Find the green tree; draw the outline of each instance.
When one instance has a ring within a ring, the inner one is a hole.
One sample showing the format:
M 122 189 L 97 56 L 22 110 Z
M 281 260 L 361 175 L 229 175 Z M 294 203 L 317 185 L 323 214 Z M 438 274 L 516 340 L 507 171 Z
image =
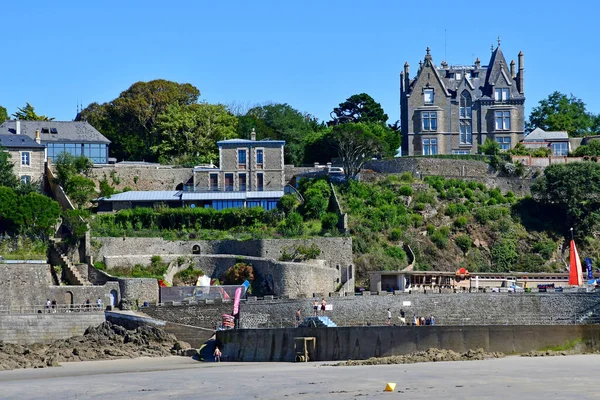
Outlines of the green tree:
M 0 123 L 5 122 L 3 121 L 9 120 L 9 116 L 6 108 L 2 106 L 0 106 Z
M 81 208 L 91 200 L 96 194 L 95 187 L 95 183 L 90 179 L 80 175 L 74 175 L 67 181 L 65 187 L 65 191 L 68 196 L 72 200 Z
M 600 141 L 596 140 L 591 140 L 588 144 L 578 147 L 574 153 L 575 156 L 580 157 L 588 156 L 593 157 L 599 157 L 600 155 Z
M 17 221 L 23 231 L 29 234 L 40 235 L 46 237 L 51 234 L 57 223 L 60 215 L 60 207 L 57 202 L 46 196 L 35 193 L 30 193 L 20 198 L 18 206 L 18 217 Z
M 366 123 L 373 123 L 384 124 L 388 121 L 388 116 L 384 111 L 380 104 L 375 101 L 372 97 L 365 93 L 351 95 L 350 97 L 336 107 L 331 114 L 332 119 L 331 124 L 336 125 L 343 123 L 357 123 L 361 122 Z
M 347 178 L 354 178 L 366 162 L 374 157 L 389 156 L 394 154 L 399 142 L 399 136 L 395 133 L 382 125 L 361 123 L 347 123 L 334 126 L 332 133 L 332 141 L 342 162 L 345 174 Z
M 159 115 L 154 126 L 154 130 L 160 138 L 159 143 L 151 149 L 161 160 L 189 165 L 197 165 L 198 163 L 218 160 L 218 150 L 216 142 L 224 139 L 237 137 L 237 118 L 229 112 L 224 105 L 217 104 L 199 103 L 201 104 L 181 105 L 175 104 L 168 107 L 166 111 Z
M 0 186 L 0 232 L 12 231 L 18 219 L 17 217 L 18 211 L 17 204 L 18 206 L 18 197 L 16 193 L 12 188 L 8 187 Z
M 11 161 L 11 154 L 0 147 L 0 186 L 8 187 L 13 189 L 17 187 L 19 182 L 18 179 L 14 173 L 14 165 Z
M 21 120 L 44 121 L 50 121 L 55 119 L 51 118 L 44 115 L 39 115 L 35 112 L 34 108 L 30 103 L 26 103 L 24 107 L 18 109 L 13 115 L 16 119 Z
M 62 152 L 56 158 L 54 164 L 56 171 L 56 175 L 59 184 L 65 188 L 72 177 L 79 174 L 88 175 L 93 165 L 90 159 L 85 156 L 74 156 L 70 153 Z
M 306 141 L 309 136 L 324 127 L 320 126 L 316 119 L 310 115 L 299 111 L 287 104 L 278 103 L 258 106 L 252 108 L 244 115 L 239 117 L 239 125 L 238 130 L 240 137 L 247 137 L 254 127 L 258 139 L 263 139 L 284 140 L 286 143 L 284 157 L 286 164 L 301 165 L 305 158 L 305 151 Z
M 567 131 L 570 136 L 583 136 L 591 133 L 594 126 L 596 117 L 586 111 L 585 103 L 580 99 L 573 96 L 572 94 L 568 96 L 562 93 L 555 91 L 546 98 L 540 101 L 538 106 L 533 108 L 526 124 L 525 129 L 530 131 L 538 127 L 544 130 L 555 131 Z
M 479 146 L 479 152 L 486 155 L 496 155 L 500 153 L 500 147 L 499 143 L 494 140 L 487 138 L 484 143 L 483 145 Z
M 150 149 L 160 143 L 160 133 L 153 129 L 159 117 L 170 105 L 189 105 L 197 102 L 200 92 L 197 88 L 187 82 L 183 84 L 160 79 L 147 82 L 138 82 L 134 84 L 109 103 L 100 104 L 92 103 L 77 116 L 76 120 L 86 120 L 98 129 L 108 138 L 112 141 L 111 149 L 116 158 L 156 161 L 157 157 Z
M 580 162 L 582 163 L 557 164 L 549 166 L 544 170 L 544 174 L 535 181 L 532 187 L 532 196 L 538 203 L 556 208 L 553 218 L 565 223 L 567 227 L 575 227 L 575 233 L 581 236 L 591 233 L 600 221 L 600 165 L 593 162 Z

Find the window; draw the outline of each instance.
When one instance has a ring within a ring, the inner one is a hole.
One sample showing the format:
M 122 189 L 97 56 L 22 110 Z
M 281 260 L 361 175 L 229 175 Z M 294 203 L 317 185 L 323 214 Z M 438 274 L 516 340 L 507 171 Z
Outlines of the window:
M 50 129 L 46 127 L 42 127 L 41 129 L 41 133 L 43 133 L 48 134 L 50 131 Z
M 434 102 L 434 90 L 432 89 L 424 89 L 424 103 L 427 104 L 433 104 Z
M 461 121 L 460 130 L 460 144 L 472 144 L 472 130 L 471 121 L 469 120 L 464 120 L 466 121 Z
M 30 157 L 30 152 L 21 152 L 21 165 L 24 166 L 28 166 L 32 165 L 29 163 L 31 162 Z
M 509 89 L 507 88 L 496 88 L 495 91 L 495 101 L 505 101 L 509 99 Z
M 23 175 L 20 177 L 21 183 L 26 184 L 30 184 L 31 182 L 31 176 L 25 175 Z
M 233 191 L 233 174 L 229 173 L 227 174 L 225 174 L 225 191 Z
M 500 145 L 500 149 L 504 151 L 506 150 L 510 150 L 511 146 L 511 138 L 509 137 L 496 137 L 496 140 L 499 145 Z
M 247 153 L 245 149 L 238 149 L 238 169 L 245 169 L 246 167 L 246 155 Z
M 471 96 L 469 92 L 465 90 L 461 94 L 459 102 L 460 133 L 460 144 L 472 144 L 472 100 Z
M 238 178 L 239 180 L 239 191 L 246 191 L 247 189 L 246 179 L 246 175 L 244 172 L 243 174 L 239 174 Z
M 423 139 L 423 155 L 434 155 L 438 154 L 437 143 L 437 139 Z
M 495 130 L 510 130 L 511 128 L 510 117 L 510 111 L 495 111 Z
M 436 131 L 437 129 L 437 112 L 422 112 L 422 120 L 423 130 L 426 131 Z
M 562 156 L 567 156 L 568 154 L 568 143 L 566 142 L 557 142 L 555 143 L 551 143 L 551 147 L 553 155 Z
M 462 76 L 463 75 L 459 72 L 456 72 L 455 76 L 457 81 L 461 80 Z
M 470 150 L 452 150 L 452 154 L 457 155 L 468 155 L 470 154 Z
M 460 98 L 459 110 L 459 114 L 460 118 L 471 118 L 472 116 L 472 101 L 471 96 L 468 91 L 463 91 Z
M 263 191 L 264 189 L 264 178 L 262 173 L 258 173 L 257 176 L 257 190 L 259 191 Z
M 472 78 L 478 78 L 479 76 L 479 72 L 472 72 L 471 75 Z
M 210 190 L 213 191 L 218 191 L 218 174 L 210 174 L 209 181 L 210 179 Z
M 262 166 L 263 162 L 263 149 L 257 149 L 256 152 L 256 162 L 257 166 Z
M 57 134 L 58 132 L 57 133 L 57 128 L 50 128 L 50 133 L 53 134 Z
M 471 72 L 465 72 L 465 77 L 469 79 L 471 78 Z

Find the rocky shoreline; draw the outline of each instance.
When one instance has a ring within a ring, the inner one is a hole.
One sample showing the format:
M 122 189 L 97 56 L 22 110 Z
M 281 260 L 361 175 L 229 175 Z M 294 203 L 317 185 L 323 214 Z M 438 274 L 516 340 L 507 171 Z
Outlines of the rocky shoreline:
M 120 326 L 107 321 L 96 327 L 89 327 L 82 336 L 76 336 L 62 340 L 57 340 L 50 344 L 39 344 L 21 345 L 0 342 L 0 371 L 5 370 L 25 368 L 42 368 L 56 366 L 61 362 L 104 360 L 143 357 L 163 357 L 173 355 L 193 356 L 197 353 L 195 349 L 191 349 L 188 343 L 180 341 L 174 336 L 154 327 L 145 326 L 139 327 L 134 330 L 128 330 Z
M 483 349 L 469 350 L 461 354 L 451 350 L 431 348 L 425 351 L 421 351 L 405 355 L 382 357 L 375 357 L 365 360 L 350 360 L 333 364 L 326 364 L 332 366 L 348 366 L 371 365 L 398 364 L 408 364 L 424 362 L 459 361 L 478 360 L 483 360 L 491 358 L 503 358 L 505 355 L 499 352 L 486 353 Z

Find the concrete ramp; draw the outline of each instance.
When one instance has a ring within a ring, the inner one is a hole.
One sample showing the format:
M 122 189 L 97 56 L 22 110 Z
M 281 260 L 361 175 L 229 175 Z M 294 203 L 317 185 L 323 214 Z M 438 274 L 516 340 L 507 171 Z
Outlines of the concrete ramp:
M 162 329 L 168 333 L 172 334 L 179 340 L 187 342 L 194 348 L 198 349 L 215 335 L 215 331 L 205 328 L 169 322 L 152 318 L 141 313 L 137 313 L 132 311 L 106 311 L 106 320 L 119 325 L 123 326 L 128 329 L 134 329 L 140 326 L 153 326 Z

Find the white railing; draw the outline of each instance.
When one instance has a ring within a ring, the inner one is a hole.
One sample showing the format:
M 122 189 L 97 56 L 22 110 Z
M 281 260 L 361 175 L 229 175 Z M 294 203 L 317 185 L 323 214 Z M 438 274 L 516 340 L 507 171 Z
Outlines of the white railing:
M 97 313 L 104 312 L 105 308 L 105 305 L 100 306 L 96 304 L 84 304 L 80 305 L 70 304 L 56 304 L 51 306 L 43 305 L 33 305 L 11 306 L 0 306 L 0 315 L 5 315 L 12 314 L 16 315 L 21 314 L 54 314 L 77 313 Z

